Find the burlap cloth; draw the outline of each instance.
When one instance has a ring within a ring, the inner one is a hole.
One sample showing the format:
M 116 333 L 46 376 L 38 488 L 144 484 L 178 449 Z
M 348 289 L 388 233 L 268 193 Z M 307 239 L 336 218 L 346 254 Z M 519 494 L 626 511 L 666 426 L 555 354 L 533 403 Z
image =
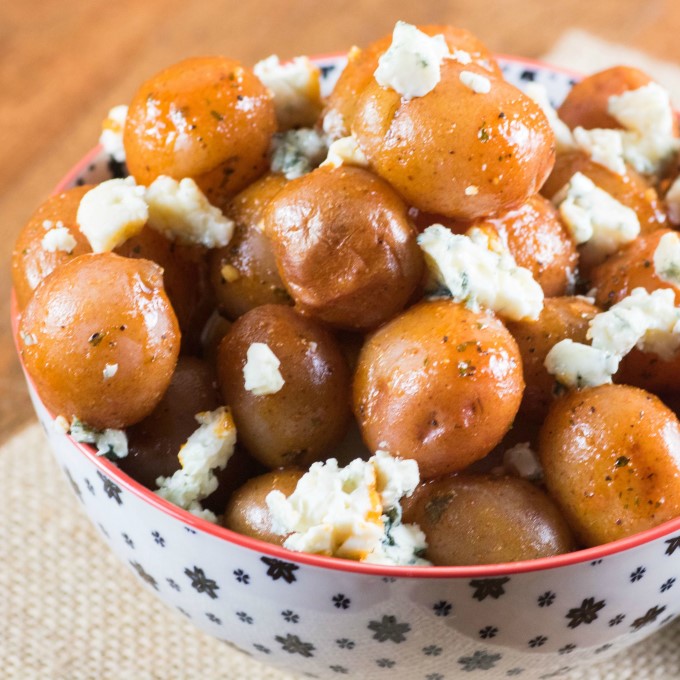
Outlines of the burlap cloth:
M 170 680 L 294 680 L 294 676 L 270 669 L 194 629 L 183 617 L 167 608 L 139 585 L 128 571 L 120 566 L 82 512 L 50 452 L 38 425 L 31 425 L 0 448 L 0 678 L 11 680 L 142 680 L 147 679 Z M 676 622 L 643 642 L 605 662 L 567 676 L 567 680 L 636 680 L 680 678 L 680 622 Z M 676 103 L 680 101 L 680 72 L 673 66 L 620 47 L 609 45 L 583 33 L 569 32 L 546 57 L 546 61 L 588 72 L 618 63 L 639 64 L 673 92 Z

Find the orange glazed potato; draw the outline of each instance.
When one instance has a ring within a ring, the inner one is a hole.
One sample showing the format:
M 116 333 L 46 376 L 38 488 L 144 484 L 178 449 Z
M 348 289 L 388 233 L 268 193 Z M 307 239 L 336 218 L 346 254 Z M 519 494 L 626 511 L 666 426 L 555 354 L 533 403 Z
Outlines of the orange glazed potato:
M 282 545 L 287 535 L 279 535 L 273 532 L 271 518 L 265 497 L 272 491 L 280 491 L 287 496 L 292 494 L 305 471 L 297 468 L 289 468 L 272 471 L 251 479 L 233 493 L 224 513 L 223 524 L 226 528 L 241 534 L 271 543 Z
M 680 515 L 680 423 L 674 413 L 655 396 L 637 388 L 619 385 L 603 385 L 599 387 L 569 392 L 553 404 L 541 432 L 539 451 L 548 490 L 561 508 L 580 541 L 587 546 L 594 546 L 628 536 L 655 526 Z
M 255 307 L 265 304 L 292 304 L 291 300 L 279 275 L 271 244 L 264 232 L 263 220 L 265 211 L 272 199 L 288 183 L 283 175 L 268 174 L 237 195 L 228 206 L 226 212 L 235 222 L 235 231 L 230 243 L 225 247 L 210 252 L 210 278 L 220 310 L 230 319 L 235 319 Z
M 239 318 L 221 342 L 218 353 L 218 378 L 224 402 L 231 407 L 240 442 L 252 456 L 270 468 L 307 465 L 325 458 L 329 448 L 338 443 L 345 433 L 350 415 L 350 377 L 345 358 L 333 337 L 323 328 L 288 307 L 277 305 L 265 305 L 254 309 Z M 280 363 L 278 369 L 284 382 L 280 389 L 272 393 L 258 394 L 246 388 L 244 371 L 249 349 L 252 343 L 262 343 L 268 346 Z
M 383 447 L 393 455 L 417 460 L 422 478 L 429 478 L 460 470 L 483 457 L 497 445 L 511 426 L 520 404 L 524 387 L 520 354 L 515 341 L 497 317 L 475 312 L 449 299 L 439 299 L 420 303 L 378 329 L 366 342 L 361 352 L 354 380 L 354 409 L 364 440 L 371 452 Z
M 491 218 L 469 225 L 458 224 L 454 232 L 463 233 L 471 226 L 475 226 L 498 236 L 507 244 L 508 249 L 519 266 L 529 269 L 547 298 L 566 294 L 575 277 L 575 272 L 578 259 L 576 246 L 552 204 L 542 196 L 536 194 L 521 206 L 495 218 Z
M 272 200 L 265 218 L 266 233 L 271 239 L 282 279 L 301 312 L 333 326 L 350 330 L 368 330 L 389 319 L 404 307 L 420 282 L 424 267 L 423 256 L 416 242 L 416 233 L 402 200 L 386 182 L 361 168 L 343 166 L 333 169 L 321 168 L 290 182 Z
M 521 354 L 526 386 L 519 412 L 534 421 L 542 422 L 554 398 L 555 378 L 548 373 L 544 365 L 545 358 L 554 345 L 565 339 L 570 339 L 576 342 L 589 344 L 586 338 L 590 320 L 601 311 L 584 297 L 558 297 L 545 299 L 543 309 L 538 319 L 512 322 L 508 321 L 506 326 L 517 342 Z
M 71 260 L 77 256 L 91 251 L 89 243 L 78 227 L 76 220 L 77 212 L 81 197 L 91 189 L 92 185 L 83 185 L 53 196 L 46 200 L 31 217 L 19 234 L 15 243 L 11 261 L 12 281 L 19 309 L 24 308 L 32 296 L 33 292 L 40 282 L 60 265 Z M 76 241 L 74 249 L 69 252 L 59 249 L 52 251 L 46 249 L 42 242 L 49 230 L 58 226 L 59 221 Z
M 457 566 L 491 564 L 541 558 L 568 552 L 574 548 L 574 542 L 570 529 L 556 506 L 544 492 L 526 480 L 510 477 L 462 474 L 443 477 L 419 485 L 404 514 L 404 522 L 416 522 L 425 533 L 428 546 L 424 556 L 436 566 Z
M 433 90 L 424 96 L 407 100 L 391 88 L 383 88 L 374 80 L 367 85 L 359 99 L 353 123 L 353 133 L 373 169 L 399 192 L 409 204 L 421 210 L 464 220 L 472 220 L 500 213 L 519 206 L 538 191 L 550 173 L 555 155 L 554 135 L 545 115 L 538 105 L 516 88 L 500 78 L 490 77 L 491 88 L 487 94 L 474 92 L 460 81 L 461 67 L 451 60 L 444 60 L 441 69 L 441 80 Z M 484 77 L 492 75 L 474 63 L 464 68 Z
M 277 125 L 274 104 L 266 88 L 253 73 L 234 60 L 223 57 L 199 57 L 182 61 L 160 72 L 142 84 L 130 103 L 124 131 L 124 143 L 128 168 L 138 183 L 147 185 L 160 175 L 167 175 L 176 179 L 193 178 L 212 203 L 222 208 L 228 199 L 261 175 L 267 169 L 269 144 Z
M 162 269 L 150 261 L 129 259 L 110 253 L 82 255 L 56 269 L 37 289 L 22 315 L 20 326 L 20 349 L 26 367 L 42 400 L 55 415 L 62 415 L 69 419 L 75 416 L 94 428 L 123 428 L 140 421 L 156 407 L 170 383 L 179 352 L 180 334 L 176 318 L 162 286 Z

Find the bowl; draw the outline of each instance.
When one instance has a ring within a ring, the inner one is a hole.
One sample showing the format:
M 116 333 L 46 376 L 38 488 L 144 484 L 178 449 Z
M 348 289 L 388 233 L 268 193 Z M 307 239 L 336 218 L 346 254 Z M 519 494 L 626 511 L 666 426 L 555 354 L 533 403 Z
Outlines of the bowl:
M 415 568 L 379 566 L 292 552 L 232 532 L 198 518 L 166 502 L 121 472 L 117 467 L 63 433 L 41 401 L 27 375 L 29 393 L 53 451 L 81 505 L 119 559 L 166 604 L 188 618 L 203 631 L 267 663 L 313 678 L 336 678 L 343 675 L 366 678 L 441 680 L 480 671 L 483 678 L 553 678 L 610 656 L 650 635 L 679 614 L 680 604 L 675 587 L 680 561 L 680 518 L 634 536 L 601 546 L 551 558 L 492 566 Z M 518 85 L 531 80 L 545 85 L 553 102 L 558 104 L 574 82 L 574 74 L 524 59 L 500 57 L 505 78 Z M 100 182 L 116 169 L 100 149 L 94 149 L 58 184 L 57 192 L 83 182 Z M 318 58 L 326 91 L 332 86 L 346 59 L 338 55 Z M 15 339 L 18 315 L 14 304 L 12 314 Z

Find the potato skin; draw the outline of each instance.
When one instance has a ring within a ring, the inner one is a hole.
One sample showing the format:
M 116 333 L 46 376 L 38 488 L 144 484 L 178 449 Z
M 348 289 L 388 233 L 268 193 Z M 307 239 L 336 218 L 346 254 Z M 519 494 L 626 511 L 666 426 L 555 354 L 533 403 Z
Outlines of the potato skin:
M 477 94 L 460 82 L 461 67 L 451 60 L 445 60 L 441 72 L 441 80 L 433 91 L 422 97 L 405 100 L 392 88 L 383 88 L 373 81 L 367 85 L 358 101 L 352 129 L 361 149 L 367 157 L 373 170 L 391 184 L 409 204 L 421 210 L 469 221 L 497 214 L 517 207 L 541 188 L 554 163 L 554 136 L 545 115 L 536 103 L 504 80 L 491 77 L 491 91 L 486 94 Z M 486 77 L 491 75 L 483 69 L 472 64 L 464 68 Z
M 170 382 L 179 353 L 180 333 L 176 318 L 162 285 L 162 269 L 150 261 L 124 258 L 111 253 L 82 255 L 62 265 L 39 285 L 22 315 L 20 323 L 20 349 L 27 369 L 41 398 L 53 413 L 69 418 L 76 416 L 94 428 L 123 428 L 140 421 L 156 407 Z M 118 365 L 117 373 L 106 380 L 103 373 L 107 364 Z
M 158 73 L 141 85 L 130 104 L 124 132 L 124 142 L 128 169 L 139 183 L 147 185 L 160 175 L 167 175 L 177 179 L 192 177 L 214 205 L 223 208 L 227 200 L 267 170 L 269 142 L 277 124 L 273 102 L 267 90 L 255 75 L 235 60 L 217 56 L 186 59 Z
M 366 342 L 361 352 L 354 380 L 354 409 L 365 443 L 372 452 L 383 447 L 395 456 L 416 459 L 423 479 L 463 469 L 484 456 L 496 446 L 510 428 L 519 407 L 524 386 L 520 354 L 515 341 L 500 321 L 493 316 L 474 312 L 448 298 L 421 302 L 378 329 Z
M 540 434 L 539 454 L 545 472 L 545 482 L 550 493 L 560 507 L 579 540 L 587 546 L 599 545 L 651 528 L 680 515 L 680 423 L 674 413 L 655 396 L 637 388 L 620 385 L 603 385 L 599 387 L 570 392 L 553 404 Z
M 270 514 L 266 502 L 266 496 L 272 491 L 277 490 L 288 496 L 292 494 L 298 482 L 304 474 L 304 470 L 297 468 L 286 468 L 272 471 L 251 479 L 233 493 L 225 509 L 223 520 L 223 526 L 237 533 L 278 545 L 283 545 L 287 535 L 279 535 L 273 532 Z
M 265 215 L 265 230 L 271 240 L 281 276 L 298 309 L 304 314 L 337 327 L 349 330 L 368 330 L 387 320 L 403 308 L 421 281 L 425 261 L 416 242 L 416 232 L 408 216 L 405 204 L 388 184 L 368 171 L 356 167 L 342 166 L 335 169 L 321 168 L 291 182 L 274 197 Z
M 501 563 L 540 558 L 568 552 L 574 548 L 574 541 L 569 527 L 556 506 L 544 492 L 526 480 L 518 478 L 463 474 L 437 478 L 421 485 L 417 490 L 404 515 L 404 522 L 416 522 L 426 535 L 428 546 L 425 557 L 437 566 L 458 566 Z
M 39 283 L 60 265 L 82 254 L 92 251 L 87 239 L 80 231 L 76 221 L 77 210 L 82 196 L 93 187 L 89 185 L 83 185 L 50 197 L 38 208 L 19 233 L 13 249 L 11 265 L 12 281 L 19 309 L 23 309 L 30 299 Z M 45 251 L 40 243 L 47 232 L 43 225 L 44 220 L 52 221 L 54 225 L 60 220 L 77 242 L 75 249 L 70 253 L 58 250 L 54 252 Z
M 210 280 L 217 299 L 218 307 L 225 316 L 233 320 L 255 307 L 265 304 L 293 304 L 286 290 L 278 272 L 270 240 L 264 233 L 264 213 L 271 200 L 288 182 L 283 175 L 267 174 L 241 192 L 231 201 L 225 212 L 236 222 L 234 234 L 228 246 L 211 251 L 209 258 Z M 231 268 L 232 277 L 226 279 L 222 271 L 225 266 Z
M 522 359 L 524 378 L 526 385 L 519 413 L 536 422 L 542 422 L 554 398 L 555 377 L 548 373 L 544 365 L 545 358 L 553 346 L 563 339 L 571 339 L 575 342 L 589 344 L 586 338 L 590 320 L 601 311 L 583 297 L 557 297 L 544 299 L 544 307 L 538 319 L 505 323 L 508 329 L 517 342 Z
M 231 407 L 240 442 L 252 456 L 270 468 L 298 465 L 305 466 L 324 458 L 330 447 L 339 442 L 346 430 L 350 413 L 349 405 L 350 377 L 345 358 L 333 337 L 323 328 L 289 308 L 278 305 L 265 305 L 254 309 L 239 318 L 221 342 L 218 352 L 218 380 L 225 403 Z M 281 363 L 279 370 L 285 382 L 281 390 L 273 394 L 257 396 L 245 389 L 243 372 L 248 348 L 255 342 L 267 344 Z

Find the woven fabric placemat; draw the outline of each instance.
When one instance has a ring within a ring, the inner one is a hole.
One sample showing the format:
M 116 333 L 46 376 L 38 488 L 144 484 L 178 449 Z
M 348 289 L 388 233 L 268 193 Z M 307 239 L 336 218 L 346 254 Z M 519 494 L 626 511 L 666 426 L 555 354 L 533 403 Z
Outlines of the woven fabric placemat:
M 294 680 L 294 676 L 269 668 L 194 629 L 183 617 L 163 605 L 154 595 L 146 591 L 114 557 L 82 511 L 52 455 L 38 424 L 28 427 L 0 448 L 0 645 L 0 677 L 11 680 Z M 565 676 L 568 680 L 636 680 L 680 678 L 680 621 L 605 663 Z

